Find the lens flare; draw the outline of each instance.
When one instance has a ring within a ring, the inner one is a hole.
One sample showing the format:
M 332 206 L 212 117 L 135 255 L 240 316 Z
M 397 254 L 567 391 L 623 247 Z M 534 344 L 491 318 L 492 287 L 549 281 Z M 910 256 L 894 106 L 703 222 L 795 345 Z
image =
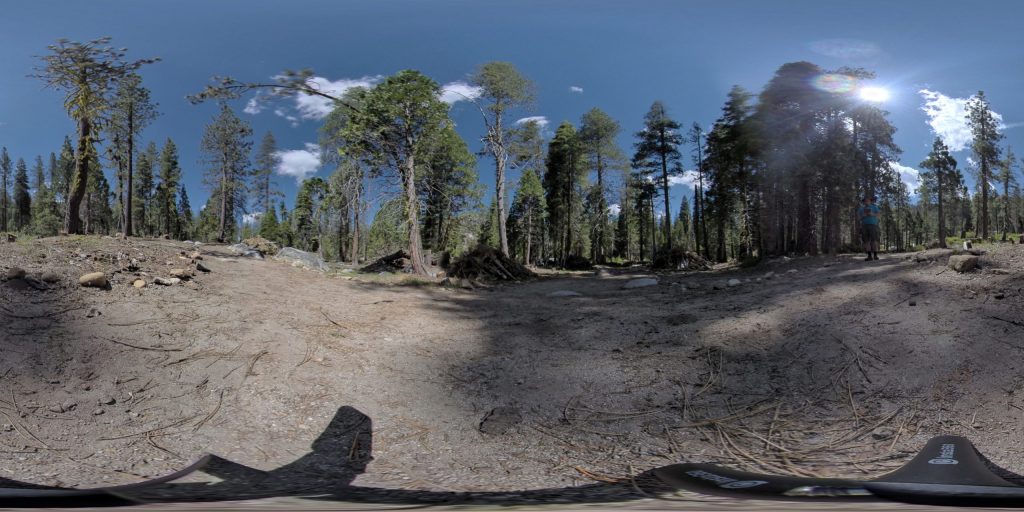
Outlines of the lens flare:
M 879 103 L 888 100 L 890 97 L 890 93 L 887 89 L 879 87 L 864 87 L 859 90 L 859 97 L 866 101 Z
M 843 94 L 851 92 L 856 87 L 856 80 L 852 77 L 848 75 L 832 73 L 827 73 L 815 77 L 812 81 L 812 85 L 818 89 L 829 93 L 838 94 Z

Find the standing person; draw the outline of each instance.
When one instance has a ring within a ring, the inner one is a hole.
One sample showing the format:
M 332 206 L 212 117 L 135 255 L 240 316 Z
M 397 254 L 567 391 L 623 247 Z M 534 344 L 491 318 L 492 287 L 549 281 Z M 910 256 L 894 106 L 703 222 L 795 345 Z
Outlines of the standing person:
M 865 261 L 878 260 L 877 254 L 879 247 L 880 232 L 878 222 L 878 217 L 881 209 L 875 204 L 876 196 L 869 194 L 864 197 L 861 205 L 857 211 L 857 215 L 861 222 L 862 228 L 862 241 L 865 247 L 867 254 Z

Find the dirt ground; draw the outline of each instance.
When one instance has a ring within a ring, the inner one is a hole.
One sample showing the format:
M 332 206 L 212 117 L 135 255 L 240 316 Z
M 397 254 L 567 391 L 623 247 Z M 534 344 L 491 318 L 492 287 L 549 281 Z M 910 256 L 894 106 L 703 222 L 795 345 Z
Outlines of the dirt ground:
M 191 263 L 180 255 L 194 246 L 172 241 L 68 237 L 0 244 L 0 277 L 20 266 L 30 278 L 0 284 L 0 477 L 50 485 L 85 487 L 131 482 L 173 471 L 206 452 L 219 455 L 224 473 L 254 471 L 299 485 L 318 478 L 367 487 L 435 491 L 507 491 L 578 486 L 628 477 L 675 462 L 718 462 L 762 472 L 855 477 L 880 474 L 905 462 L 933 434 L 965 434 L 995 463 L 1024 473 L 1024 290 L 1024 245 L 986 246 L 980 270 L 961 274 L 946 268 L 947 251 L 888 256 L 866 263 L 858 255 L 770 260 L 754 268 L 654 274 L 642 268 L 559 274 L 549 272 L 523 283 L 460 290 L 337 269 L 324 274 L 275 261 L 239 258 L 223 246 L 199 245 L 207 272 L 170 287 L 151 282 Z M 79 275 L 102 270 L 112 281 L 108 290 L 78 286 Z M 654 286 L 627 288 L 627 282 L 646 277 L 658 279 Z M 56 272 L 56 283 L 42 282 L 44 272 Z M 150 284 L 141 290 L 131 284 L 140 277 Z

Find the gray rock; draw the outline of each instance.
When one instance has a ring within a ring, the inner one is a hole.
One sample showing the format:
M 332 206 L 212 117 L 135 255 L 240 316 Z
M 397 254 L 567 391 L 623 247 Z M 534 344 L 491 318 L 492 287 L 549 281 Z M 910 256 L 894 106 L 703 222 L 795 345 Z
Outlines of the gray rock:
M 493 409 L 482 419 L 479 426 L 479 430 L 484 433 L 492 435 L 499 435 L 503 434 L 523 420 L 522 415 L 518 409 L 508 406 L 501 406 Z
M 14 430 L 14 426 L 12 424 L 8 424 L 4 423 L 0 428 L 3 432 L 10 432 Z
M 97 415 L 96 416 L 104 414 L 105 411 L 101 408 L 98 408 L 93 411 L 93 415 Z
M 660 282 L 655 278 L 639 278 L 628 281 L 623 287 L 623 289 L 632 289 L 653 286 L 657 285 Z
M 767 280 L 768 280 L 772 279 L 775 275 L 775 272 L 769 271 L 762 277 Z
M 786 273 L 796 273 L 799 271 L 796 269 L 790 269 L 789 271 L 788 269 Z
M 81 276 L 79 279 L 79 284 L 86 287 L 95 287 L 102 288 L 107 286 L 108 284 L 107 278 L 103 272 L 94 272 Z
M 77 407 L 77 403 L 73 401 L 69 400 L 65 401 L 61 405 L 62 410 L 66 412 L 74 409 Z
M 742 284 L 740 280 L 733 278 L 735 279 L 731 279 L 727 282 L 727 286 L 732 287 L 738 286 Z
M 6 280 L 21 279 L 26 276 L 26 272 L 24 269 L 17 267 L 11 267 L 8 271 L 6 275 Z
M 199 262 L 197 262 L 196 265 L 196 270 L 201 272 L 208 273 L 210 272 L 210 269 L 206 267 L 206 266 Z
M 192 277 L 193 273 L 191 270 L 187 269 L 174 268 L 169 270 L 168 273 L 172 278 L 184 279 L 188 279 Z
M 949 257 L 948 264 L 949 267 L 958 272 L 962 273 L 970 271 L 978 267 L 979 257 L 974 255 L 955 255 Z
M 111 397 L 107 396 L 109 397 L 100 398 L 102 399 L 98 400 L 98 405 L 112 405 L 116 403 L 116 402 L 115 398 Z
M 547 297 L 578 297 L 583 295 L 581 293 L 569 290 L 558 290 L 547 294 Z
M 47 283 L 54 283 L 59 282 L 61 278 L 57 273 L 53 272 L 44 272 L 41 276 L 41 280 Z
M 235 244 L 228 247 L 229 250 L 238 255 L 244 257 L 263 260 L 264 259 L 263 254 L 256 250 L 244 244 Z
M 273 258 L 274 260 L 287 262 L 296 267 L 302 267 L 314 270 L 325 270 L 325 262 L 316 254 L 300 250 L 290 247 L 283 247 Z
M 159 285 L 168 286 L 174 285 L 179 283 L 182 281 L 178 278 L 166 278 L 158 277 L 154 279 L 154 283 Z

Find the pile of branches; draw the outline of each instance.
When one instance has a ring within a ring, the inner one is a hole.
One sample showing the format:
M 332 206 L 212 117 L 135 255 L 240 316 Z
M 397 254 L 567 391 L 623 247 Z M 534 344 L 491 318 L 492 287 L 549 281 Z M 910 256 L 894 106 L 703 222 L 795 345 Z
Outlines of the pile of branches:
M 452 277 L 473 279 L 504 281 L 516 281 L 529 278 L 534 276 L 533 272 L 500 252 L 490 247 L 481 245 L 475 249 L 462 255 L 450 264 L 447 274 Z
M 412 272 L 412 261 L 408 253 L 403 250 L 398 250 L 396 252 L 378 259 L 372 263 L 361 268 L 359 272 L 368 273 L 393 272 Z
M 696 252 L 688 251 L 678 247 L 673 247 L 672 252 L 659 251 L 655 258 L 653 266 L 656 268 L 678 270 L 710 270 L 713 264 Z

